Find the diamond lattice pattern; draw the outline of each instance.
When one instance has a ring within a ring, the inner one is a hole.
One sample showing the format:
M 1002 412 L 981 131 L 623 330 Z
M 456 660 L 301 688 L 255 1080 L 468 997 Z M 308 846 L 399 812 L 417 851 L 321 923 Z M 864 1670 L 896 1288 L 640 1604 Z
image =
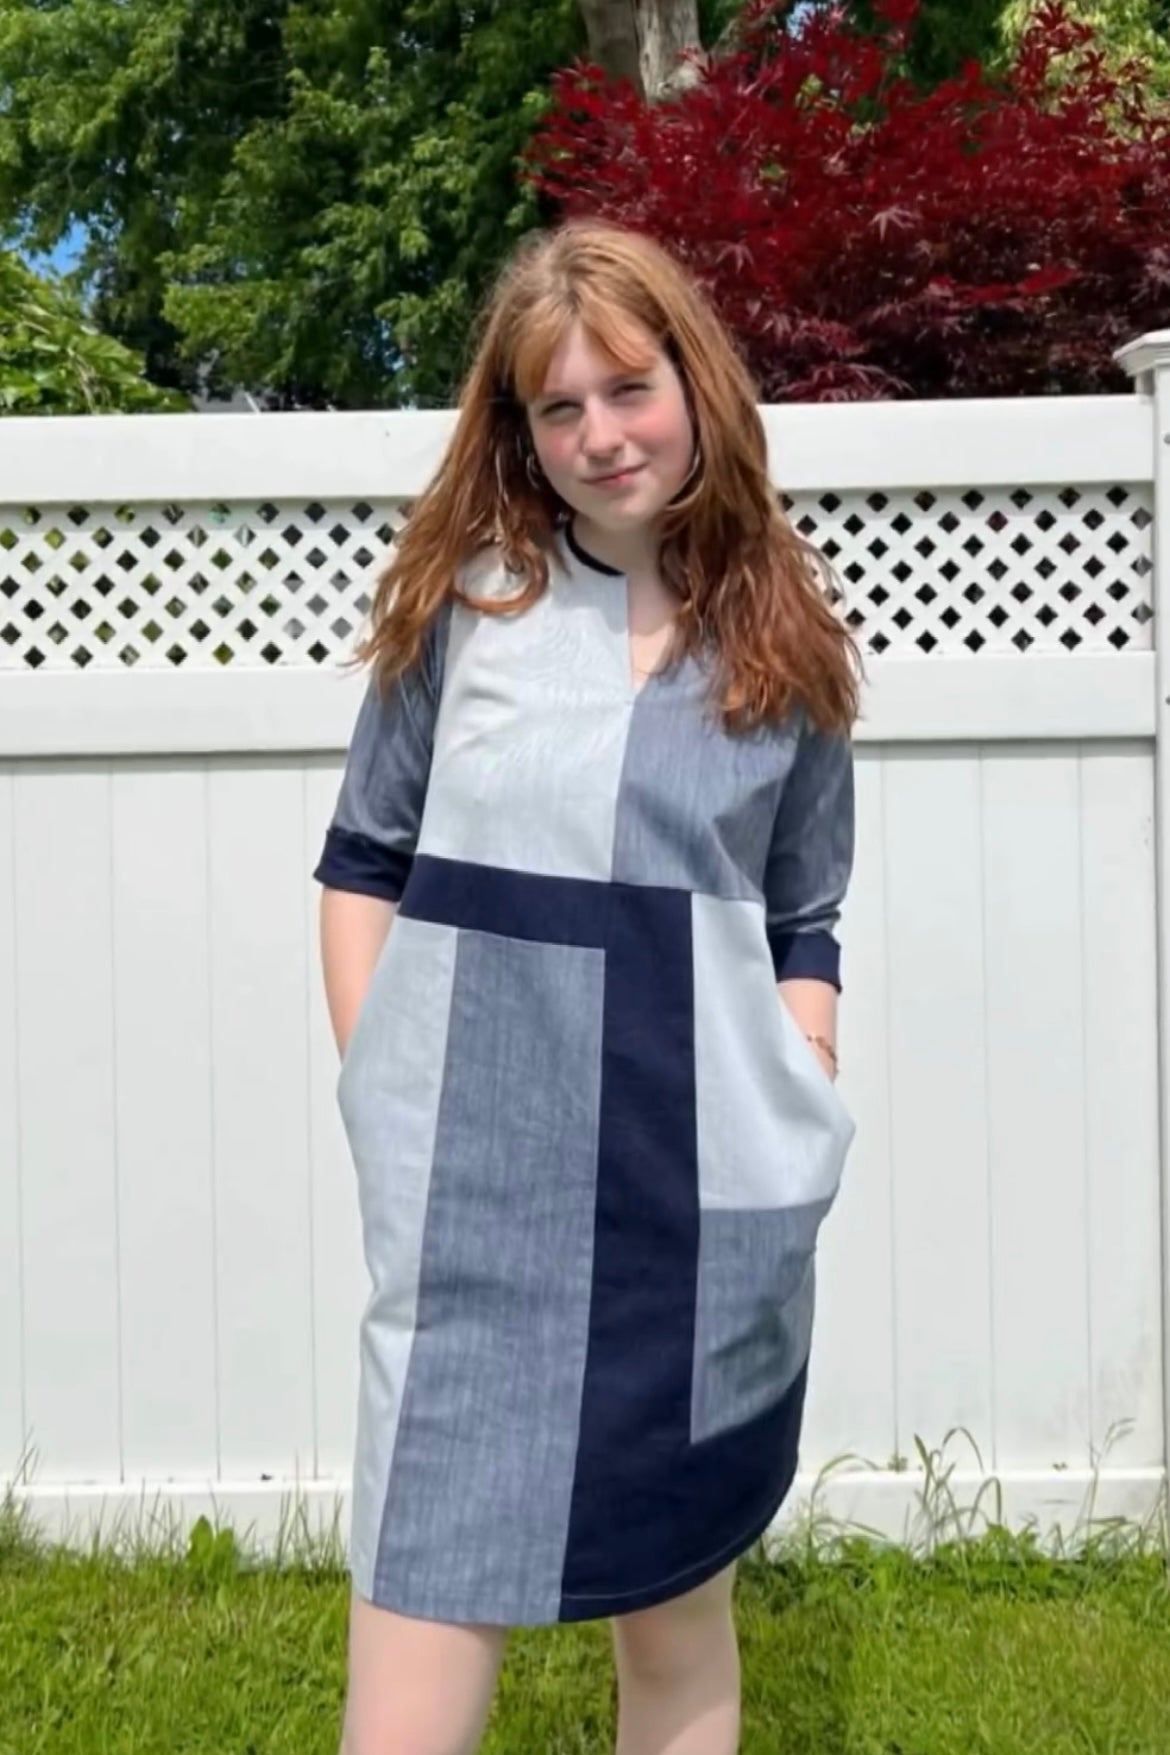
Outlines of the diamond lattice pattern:
M 62 671 L 79 669 L 319 666 L 348 655 L 368 613 L 374 579 L 408 509 L 401 501 L 345 502 L 39 507 L 0 507 L 0 668 Z M 1115 486 L 801 494 L 785 502 L 796 527 L 830 560 L 843 594 L 838 605 L 867 653 L 911 657 L 988 652 L 1147 650 L 1152 646 L 1152 492 L 1148 486 Z

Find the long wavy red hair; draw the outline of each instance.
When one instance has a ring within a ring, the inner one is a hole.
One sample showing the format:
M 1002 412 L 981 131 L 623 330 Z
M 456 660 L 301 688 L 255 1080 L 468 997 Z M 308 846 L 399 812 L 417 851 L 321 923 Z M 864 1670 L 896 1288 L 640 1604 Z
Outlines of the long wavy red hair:
M 698 468 L 662 515 L 660 570 L 679 600 L 676 651 L 714 656 L 716 696 L 727 726 L 738 730 L 783 718 L 797 702 L 820 729 L 848 732 L 857 714 L 860 661 L 853 638 L 832 606 L 833 580 L 826 561 L 791 528 L 768 474 L 765 436 L 751 378 L 704 293 L 663 248 L 642 235 L 609 224 L 573 220 L 554 232 L 531 234 L 506 265 L 481 316 L 476 353 L 463 387 L 455 429 L 440 466 L 411 511 L 374 592 L 370 634 L 357 649 L 358 662 L 371 662 L 381 688 L 417 660 L 427 627 L 447 599 L 455 598 L 484 613 L 513 613 L 533 603 L 548 586 L 549 550 L 569 510 L 531 463 L 527 406 L 541 391 L 555 349 L 574 320 L 621 369 L 646 368 L 649 338 L 666 352 L 681 377 L 698 443 Z M 458 583 L 461 568 L 490 544 L 517 579 L 516 594 L 488 602 L 469 596 Z

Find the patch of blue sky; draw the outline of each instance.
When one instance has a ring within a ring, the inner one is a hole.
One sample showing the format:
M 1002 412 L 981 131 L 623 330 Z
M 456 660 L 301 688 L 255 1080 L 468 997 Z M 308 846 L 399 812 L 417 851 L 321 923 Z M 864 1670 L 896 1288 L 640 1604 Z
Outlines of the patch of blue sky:
M 80 258 L 86 238 L 85 228 L 75 222 L 49 253 L 35 253 L 27 250 L 21 252 L 23 258 L 34 271 L 43 274 L 51 273 L 62 274 L 74 268 Z

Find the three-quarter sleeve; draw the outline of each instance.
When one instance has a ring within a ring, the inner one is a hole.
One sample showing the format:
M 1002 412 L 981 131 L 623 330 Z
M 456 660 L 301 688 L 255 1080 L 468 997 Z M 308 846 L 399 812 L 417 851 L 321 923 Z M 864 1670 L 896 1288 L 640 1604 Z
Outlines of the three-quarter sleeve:
M 821 732 L 803 717 L 796 752 L 781 793 L 765 873 L 766 928 L 777 980 L 800 977 L 823 979 L 840 990 L 840 948 L 834 933 L 851 873 L 854 848 L 854 797 L 852 743 L 847 734 Z
M 351 738 L 338 800 L 313 877 L 325 886 L 398 901 L 406 884 L 417 843 L 428 782 L 443 671 L 443 659 L 449 615 L 445 611 L 428 628 L 418 660 L 380 692 L 371 675 Z

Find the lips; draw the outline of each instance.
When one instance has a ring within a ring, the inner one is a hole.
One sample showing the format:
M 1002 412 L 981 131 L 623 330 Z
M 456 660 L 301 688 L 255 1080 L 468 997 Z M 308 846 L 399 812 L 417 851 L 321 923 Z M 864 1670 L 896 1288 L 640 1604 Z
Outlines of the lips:
M 625 469 L 589 479 L 587 485 L 600 485 L 622 481 L 641 472 L 645 465 L 637 465 Z

